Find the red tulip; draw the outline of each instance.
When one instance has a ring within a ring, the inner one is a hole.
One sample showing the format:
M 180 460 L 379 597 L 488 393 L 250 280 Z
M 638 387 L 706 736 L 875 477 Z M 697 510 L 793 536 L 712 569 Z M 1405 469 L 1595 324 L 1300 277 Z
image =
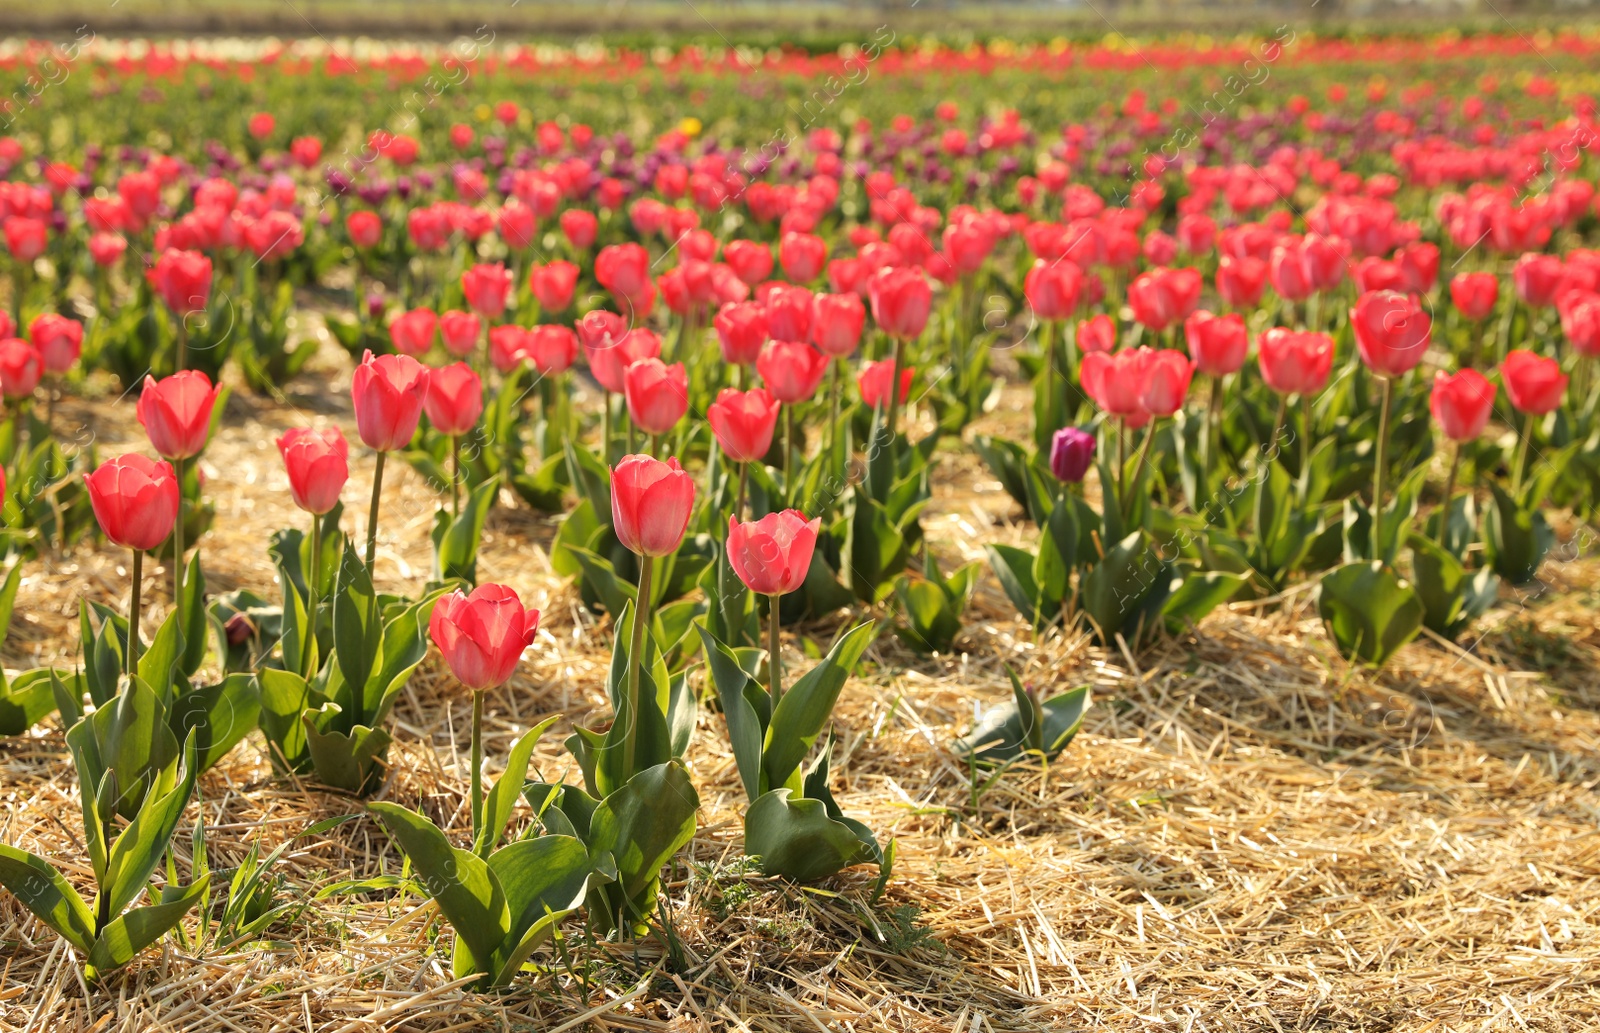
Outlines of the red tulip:
M 264 139 L 273 133 L 275 126 L 275 118 L 271 113 L 259 112 L 250 116 L 247 122 L 249 134 L 257 139 Z
M 1219 377 L 1236 372 L 1242 368 L 1248 352 L 1248 332 L 1242 317 L 1237 314 L 1217 316 L 1201 308 L 1191 314 L 1185 322 L 1185 335 L 1189 352 L 1199 371 L 1213 377 Z
M 11 215 L 4 220 L 3 229 L 8 249 L 13 257 L 19 262 L 31 263 L 43 254 L 48 244 L 48 226 L 43 220 L 29 216 Z
M 149 273 L 149 281 L 172 312 L 180 317 L 207 309 L 211 293 L 213 273 L 211 259 L 197 252 L 168 248 L 159 258 Z
M 29 342 L 20 338 L 11 337 L 0 341 L 0 394 L 9 399 L 25 398 L 32 395 L 44 372 L 43 358 L 38 350 Z
M 757 292 L 766 311 L 768 334 L 773 340 L 803 342 L 809 340 L 813 316 L 813 295 L 807 288 L 793 284 L 773 283 L 764 288 L 764 293 Z
M 1313 290 L 1313 286 L 1308 277 L 1302 263 L 1298 244 L 1279 245 L 1274 248 L 1268 261 L 1268 275 L 1275 291 L 1285 300 L 1297 302 L 1309 297 Z
M 712 320 L 724 360 L 737 365 L 750 365 L 755 363 L 768 338 L 768 322 L 765 307 L 753 302 L 741 302 L 722 306 Z
M 1107 314 L 1100 313 L 1087 320 L 1078 322 L 1076 339 L 1078 348 L 1084 354 L 1095 352 L 1110 352 L 1115 348 L 1117 335 L 1115 323 Z
M 607 246 L 600 251 L 595 262 L 595 278 L 620 301 L 634 301 L 645 297 L 652 292 L 650 281 L 648 252 L 640 244 L 628 243 Z
M 761 283 L 769 277 L 773 268 L 773 257 L 770 248 L 766 245 L 748 240 L 734 240 L 727 243 L 723 250 L 724 261 L 732 268 L 740 280 L 751 286 Z
M 490 360 L 494 367 L 502 373 L 510 373 L 524 361 L 529 359 L 528 348 L 530 332 L 526 328 L 513 324 L 504 324 L 490 328 L 488 333 Z
M 1082 274 L 1077 265 L 1066 259 L 1049 262 L 1038 258 L 1029 270 L 1024 281 L 1024 293 L 1037 318 L 1046 321 L 1064 320 L 1069 318 L 1077 303 L 1082 286 Z
M 348 444 L 339 428 L 331 426 L 320 431 L 304 428 L 292 428 L 276 440 L 289 479 L 291 495 L 297 507 L 321 516 L 333 509 L 348 478 Z
M 120 234 L 108 232 L 97 232 L 89 238 L 88 247 L 91 257 L 97 266 L 108 267 L 118 262 L 126 250 L 127 242 Z
M 635 328 L 614 339 L 607 337 L 601 345 L 591 346 L 587 339 L 583 342 L 587 361 L 595 378 L 607 392 L 618 394 L 624 393 L 624 375 L 627 368 L 637 361 L 660 357 L 661 343 L 659 336 L 649 329 Z
M 461 284 L 468 305 L 479 315 L 493 319 L 503 315 L 512 285 L 511 273 L 502 265 L 479 263 L 462 273 Z
M 35 318 L 29 329 L 29 338 L 40 354 L 45 372 L 59 374 L 67 371 L 76 363 L 81 354 L 84 329 L 81 323 L 53 313 L 44 313 Z
M 1302 239 L 1299 248 L 1299 259 L 1304 274 L 1313 291 L 1324 292 L 1332 290 L 1340 285 L 1345 278 L 1350 248 L 1343 240 L 1312 233 Z M 1414 266 L 1420 272 L 1425 256 L 1420 255 L 1414 256 Z M 1434 265 L 1437 266 L 1437 251 L 1435 250 Z
M 1452 300 L 1459 311 L 1469 320 L 1480 321 L 1488 317 L 1493 311 L 1497 302 L 1499 281 L 1493 273 L 1485 272 L 1460 273 L 1452 278 L 1449 285 Z
M 140 551 L 156 550 L 171 535 L 180 505 L 179 486 L 171 466 L 165 460 L 151 460 L 139 454 L 126 454 L 111 460 L 84 477 L 94 514 L 103 532 L 116 545 Z
M 926 326 L 932 299 L 931 289 L 925 276 L 918 268 L 892 268 L 880 271 L 871 278 L 868 288 L 873 317 L 879 328 L 893 338 L 909 340 L 921 335 Z
M 648 434 L 663 434 L 671 430 L 686 413 L 688 405 L 686 367 L 681 363 L 666 365 L 658 358 L 648 358 L 633 363 L 624 371 L 624 393 L 630 415 L 635 425 Z
M 598 229 L 598 220 L 594 213 L 578 209 L 569 209 L 560 215 L 559 220 L 562 231 L 574 249 L 584 252 L 593 245 Z
M 359 435 L 365 444 L 376 451 L 387 452 L 405 447 L 413 438 L 421 413 L 429 379 L 429 371 L 412 357 L 401 355 L 376 357 L 368 350 L 354 372 L 351 391 Z
M 1513 284 L 1518 298 L 1531 307 L 1547 307 L 1554 304 L 1557 291 L 1563 280 L 1564 268 L 1561 259 L 1553 255 L 1541 253 L 1528 253 L 1520 256 L 1513 269 Z
M 292 159 L 302 168 L 309 169 L 315 166 L 320 159 L 323 151 L 323 144 L 319 138 L 310 136 L 301 136 L 292 140 L 289 149 Z
M 765 389 L 757 388 L 743 392 L 725 387 L 707 410 L 707 419 L 726 457 L 733 462 L 753 462 L 761 460 L 770 450 L 780 408 L 779 402 Z
M 894 363 L 892 358 L 868 364 L 857 376 L 857 385 L 863 403 L 873 409 L 887 404 L 889 387 L 893 374 Z M 903 366 L 900 371 L 898 402 L 903 405 L 908 398 L 915 371 L 911 367 Z
M 528 330 L 524 345 L 526 355 L 541 373 L 548 376 L 560 373 L 570 368 L 576 358 L 579 345 L 577 337 L 567 326 L 542 324 Z
M 382 225 L 380 218 L 374 211 L 358 210 L 350 213 L 346 219 L 346 229 L 352 243 L 356 248 L 367 249 L 374 247 L 381 239 Z
M 779 261 L 787 277 L 795 283 L 804 284 L 815 280 L 821 273 L 827 258 L 828 250 L 826 242 L 819 236 L 809 233 L 790 232 L 783 235 L 779 245 Z
M 419 308 L 401 314 L 392 321 L 389 328 L 391 342 L 398 353 L 416 358 L 424 357 L 432 348 L 439 324 L 438 316 L 430 309 Z
M 1175 349 L 1155 350 L 1149 357 L 1141 400 L 1142 407 L 1154 416 L 1170 416 L 1182 407 L 1195 367 L 1188 357 Z
M 1236 308 L 1252 308 L 1258 304 L 1264 291 L 1267 274 L 1267 263 L 1255 257 L 1224 255 L 1220 260 L 1216 275 L 1216 285 L 1218 293 L 1229 306 Z
M 1128 302 L 1136 321 L 1157 332 L 1163 331 L 1192 312 L 1197 307 L 1201 286 L 1200 276 L 1196 270 L 1187 268 L 1177 269 L 1158 268 L 1141 274 L 1129 285 Z
M 433 608 L 429 624 L 430 636 L 453 674 L 467 688 L 479 692 L 501 685 L 511 677 L 524 651 L 535 641 L 541 613 L 536 609 L 524 608 L 516 592 L 507 586 L 496 584 L 482 584 L 466 595 L 458 589 L 439 598 Z
M 1145 346 L 1113 353 L 1091 352 L 1084 355 L 1080 370 L 1080 379 L 1084 391 L 1104 412 L 1118 417 L 1131 427 L 1143 426 L 1151 418 L 1144 401 L 1145 391 L 1150 381 L 1150 368 L 1153 351 Z
M 532 267 L 529 279 L 530 287 L 542 310 L 553 313 L 565 310 L 572 302 L 579 271 L 577 266 L 567 261 L 557 260 L 544 265 Z
M 1363 294 L 1351 312 L 1351 322 L 1362 361 L 1375 372 L 1388 377 L 1398 376 L 1414 368 L 1421 360 L 1430 340 L 1431 320 L 1415 297 L 1393 291 L 1378 291 Z
M 1517 410 L 1532 415 L 1543 415 L 1552 411 L 1560 405 L 1568 380 L 1554 359 L 1539 356 L 1525 349 L 1516 349 L 1509 352 L 1500 365 L 1501 378 L 1513 405 Z
M 694 481 L 673 457 L 665 462 L 643 455 L 628 455 L 612 469 L 611 495 L 613 530 L 622 546 L 642 556 L 661 557 L 671 555 L 682 542 L 691 515 L 695 493 Z
M 1324 387 L 1330 374 L 1334 356 L 1334 341 L 1330 335 L 1318 332 L 1296 331 L 1281 327 L 1273 327 L 1263 333 L 1258 340 L 1258 359 L 1263 378 L 1270 388 L 1281 394 L 1313 395 Z
M 219 391 L 204 372 L 185 370 L 158 381 L 147 375 L 136 408 L 136 415 L 157 453 L 169 460 L 183 460 L 199 454 L 207 444 L 215 400 Z
M 476 424 L 483 411 L 483 388 L 481 379 L 468 363 L 457 363 L 428 371 L 424 410 L 435 430 L 448 436 L 458 436 L 469 432 Z
M 1472 369 L 1464 369 L 1454 374 L 1436 373 L 1430 398 L 1430 409 L 1445 435 L 1454 441 L 1463 442 L 1477 438 L 1486 426 L 1496 395 L 1496 388 L 1488 379 Z
M 829 356 L 842 357 L 850 354 L 858 347 L 864 326 L 866 310 L 860 296 L 853 293 L 817 294 L 813 301 L 812 341 L 820 351 Z
M 496 226 L 498 234 L 509 250 L 516 251 L 526 250 L 533 245 L 537 231 L 537 216 L 533 209 L 513 198 L 503 205 L 496 216 Z
M 447 350 L 459 357 L 471 355 L 479 340 L 482 328 L 482 322 L 477 314 L 458 310 L 448 310 L 441 315 L 439 322 L 441 336 Z
M 820 526 L 820 519 L 807 520 L 799 510 L 790 509 L 771 513 L 758 520 L 741 523 L 730 515 L 727 543 L 728 561 L 740 579 L 753 593 L 777 596 L 797 591 L 804 583 L 811 563 Z
M 829 357 L 802 341 L 773 341 L 758 359 L 756 369 L 769 392 L 782 403 L 791 404 L 809 400 L 815 393 L 826 371 Z
M 1421 294 L 1431 291 L 1436 284 L 1440 257 L 1437 245 L 1425 242 L 1417 242 L 1395 250 L 1394 259 L 1404 275 L 1406 292 Z

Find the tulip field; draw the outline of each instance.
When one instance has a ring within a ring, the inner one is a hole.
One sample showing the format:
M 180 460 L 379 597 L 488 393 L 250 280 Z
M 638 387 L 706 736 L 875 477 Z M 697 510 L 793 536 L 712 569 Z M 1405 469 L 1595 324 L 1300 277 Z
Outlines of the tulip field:
M 0 70 L 25 85 L 0 105 L 0 634 L 0 1030 L 568 1031 L 1593 1030 L 1600 1022 L 1600 522 L 1600 36 L 1586 29 L 1326 38 L 1292 22 L 1248 37 L 972 43 L 903 38 L 887 24 L 840 48 L 542 46 L 480 33 L 445 42 L 76 39 L 0 46 Z

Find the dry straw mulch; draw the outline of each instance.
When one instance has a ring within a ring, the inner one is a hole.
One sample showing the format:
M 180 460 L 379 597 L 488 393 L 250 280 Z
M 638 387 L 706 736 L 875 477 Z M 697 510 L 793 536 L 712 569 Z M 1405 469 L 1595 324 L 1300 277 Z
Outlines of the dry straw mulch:
M 82 985 L 74 956 L 9 896 L 0 896 L 0 1029 L 37 1031 L 712 1030 L 722 1031 L 1305 1030 L 1592 1030 L 1600 1027 L 1600 638 L 1596 629 L 1596 562 L 1571 551 L 1546 566 L 1541 591 L 1508 598 L 1462 645 L 1420 640 L 1379 676 L 1351 670 L 1331 652 L 1304 591 L 1215 613 L 1193 635 L 1137 657 L 1058 637 L 1034 642 L 991 581 L 973 602 L 958 656 L 926 660 L 882 636 L 840 701 L 835 784 L 843 808 L 898 844 L 894 874 L 876 904 L 872 869 L 852 870 L 822 886 L 798 887 L 754 876 L 740 863 L 740 790 L 718 716 L 705 712 L 689 759 L 703 798 L 700 833 L 666 879 L 661 935 L 635 945 L 594 945 L 570 922 L 562 949 L 505 995 L 470 994 L 448 976 L 448 934 L 425 899 L 388 892 L 333 896 L 232 954 L 165 944 L 92 989 Z M 608 632 L 551 573 L 545 556 L 554 521 L 504 508 L 490 522 L 479 570 L 544 609 L 544 631 L 518 677 L 489 700 L 489 757 L 501 757 L 515 734 L 552 712 L 564 717 L 535 755 L 544 776 L 576 778 L 559 744 L 566 727 L 603 709 Z M 345 379 L 331 369 L 273 402 L 238 395 L 204 465 L 219 521 L 202 545 L 211 590 L 248 587 L 276 599 L 264 543 L 272 528 L 298 526 L 271 438 L 296 420 L 348 420 Z M 1008 692 L 1002 661 L 1043 687 L 1093 683 L 1096 701 L 1080 737 L 1050 770 L 1014 769 L 977 798 L 947 743 Z M 201 781 L 213 868 L 234 866 L 254 840 L 268 849 L 317 819 L 360 811 L 356 801 L 274 776 L 255 736 Z M 402 696 L 387 797 L 462 827 L 468 700 L 431 659 Z M 0 839 L 62 860 L 80 886 L 90 879 L 78 834 L 77 783 L 57 727 L 0 743 Z M 73 655 L 79 597 L 124 603 L 126 557 L 87 545 L 29 565 L 4 660 L 13 669 Z M 927 528 L 945 560 L 981 558 L 981 542 L 1026 537 L 1009 501 L 971 458 L 950 454 Z M 292 848 L 280 867 L 287 895 L 401 870 L 401 856 L 364 815 Z M 406 470 L 387 482 L 379 580 L 412 589 L 428 575 L 431 492 Z M 142 446 L 129 403 L 63 404 L 60 419 L 92 420 L 103 453 Z M 355 460 L 346 530 L 361 531 L 371 462 Z M 159 613 L 169 572 L 157 568 L 146 591 Z M 824 647 L 836 627 L 799 629 Z

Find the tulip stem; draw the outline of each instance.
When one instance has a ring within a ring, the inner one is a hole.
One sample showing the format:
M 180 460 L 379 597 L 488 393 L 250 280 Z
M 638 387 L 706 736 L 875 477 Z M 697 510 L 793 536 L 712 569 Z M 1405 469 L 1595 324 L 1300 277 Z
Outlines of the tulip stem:
M 470 785 L 471 823 L 474 845 L 478 844 L 483 833 L 482 746 L 482 729 L 484 694 L 483 690 L 473 690 L 473 696 L 471 744 L 470 749 L 471 780 Z
M 1392 380 L 1386 376 L 1380 378 L 1380 417 L 1378 438 L 1376 446 L 1371 531 L 1373 560 L 1382 562 L 1381 524 L 1383 503 L 1382 503 L 1386 456 L 1386 449 Z
M 742 522 L 748 484 L 749 463 L 740 463 L 739 468 L 739 475 L 737 486 L 735 505 L 733 513 L 734 518 Z
M 627 718 L 631 725 L 623 739 L 623 780 L 630 778 L 633 772 L 640 706 L 639 685 L 639 672 L 644 660 L 641 652 L 645 627 L 649 619 L 653 557 L 639 555 L 640 571 L 631 634 L 627 699 L 628 711 Z
M 317 613 L 321 558 L 321 515 L 312 514 L 310 550 L 310 568 L 306 573 L 308 631 L 305 642 L 301 644 L 302 662 L 306 669 L 302 672 L 307 678 L 315 673 L 314 655 L 317 631 Z
M 769 695 L 771 702 L 772 714 L 775 714 L 782 697 L 782 665 L 780 643 L 780 622 L 779 607 L 780 595 L 771 595 L 769 600 L 768 644 L 769 660 Z
M 1208 417 L 1203 440 L 1204 449 L 1202 463 L 1209 483 L 1210 474 L 1220 452 L 1220 444 L 1223 395 L 1223 378 L 1219 376 L 1212 379 L 1211 388 L 1208 401 Z
M 375 558 L 379 510 L 383 472 L 387 452 L 379 451 L 376 456 L 365 551 L 365 561 L 370 578 L 372 576 Z
M 841 394 L 840 383 L 841 368 L 843 360 L 836 357 L 830 363 L 831 368 L 830 377 L 830 397 L 831 419 L 828 426 L 827 439 L 827 445 L 830 456 L 834 450 L 836 442 L 840 417 L 840 398 Z
M 128 640 L 126 660 L 126 672 L 130 679 L 135 673 L 138 658 L 143 554 L 140 549 L 133 549 L 129 615 L 128 620 Z
M 1134 488 L 1142 483 L 1142 476 L 1145 466 L 1148 462 L 1152 447 L 1155 429 L 1155 419 L 1150 420 L 1134 466 Z M 1132 504 L 1134 496 L 1131 492 L 1125 492 L 1123 502 L 1123 515 L 1126 520 L 1131 514 Z
M 184 560 L 184 476 L 187 459 L 180 458 L 175 461 L 176 477 L 179 488 L 179 505 L 173 527 L 174 561 L 174 617 L 179 638 L 183 639 L 184 629 L 184 603 L 183 596 L 185 565 Z
M 1452 460 L 1447 473 L 1437 536 L 1438 543 L 1442 546 L 1446 546 L 1452 512 L 1452 501 L 1461 461 L 1461 447 L 1459 441 L 1454 445 Z
M 1280 395 L 1280 401 L 1276 414 L 1271 434 L 1265 443 L 1266 454 L 1269 456 L 1268 465 L 1277 458 L 1279 453 L 1278 444 L 1285 422 L 1287 415 L 1288 395 Z
M 794 438 L 794 406 L 786 403 L 783 407 L 785 419 L 785 434 L 783 463 L 784 477 L 784 486 L 783 495 L 786 508 L 792 503 L 793 495 L 793 483 L 792 478 Z
M 184 371 L 187 367 L 188 333 L 186 320 L 183 316 L 175 313 L 176 319 L 176 371 Z
M 610 394 L 606 393 L 603 398 L 602 413 L 602 425 L 600 457 L 602 462 L 608 465 L 610 464 L 611 419 L 612 401 Z
M 891 483 L 898 474 L 896 447 L 900 394 L 899 388 L 904 354 L 905 339 L 896 337 L 894 346 L 890 382 L 888 388 L 887 429 L 891 476 Z
M 1303 426 L 1300 453 L 1300 468 L 1299 475 L 1303 483 L 1309 485 L 1309 469 L 1310 441 L 1312 432 L 1313 410 L 1312 400 L 1309 393 L 1302 393 L 1300 399 L 1303 416 Z
M 451 486 L 451 509 L 453 518 L 459 517 L 460 465 L 460 435 L 451 435 L 451 459 L 452 463 Z

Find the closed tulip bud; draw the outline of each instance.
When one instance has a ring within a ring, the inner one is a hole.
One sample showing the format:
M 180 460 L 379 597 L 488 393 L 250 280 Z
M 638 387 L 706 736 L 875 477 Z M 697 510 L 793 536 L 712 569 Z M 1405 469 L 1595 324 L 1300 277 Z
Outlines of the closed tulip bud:
M 1469 320 L 1480 321 L 1487 318 L 1494 310 L 1498 297 L 1499 280 L 1492 272 L 1471 272 L 1458 274 L 1451 279 L 1449 287 L 1452 300 L 1458 310 Z
M 791 284 L 775 283 L 767 287 L 764 294 L 758 293 L 766 312 L 768 333 L 773 340 L 803 342 L 809 340 L 813 316 L 813 295 L 807 288 Z
M 873 408 L 887 405 L 889 388 L 893 373 L 893 359 L 888 359 L 868 364 L 857 376 L 857 384 L 863 404 Z M 903 405 L 907 401 L 914 376 L 914 369 L 904 365 L 900 371 L 898 403 Z
M 1559 407 L 1568 379 L 1554 359 L 1543 357 L 1524 349 L 1517 349 L 1509 352 L 1500 365 L 1501 378 L 1513 405 L 1517 410 L 1530 415 L 1544 415 Z
M 170 460 L 183 460 L 199 454 L 207 444 L 214 405 L 218 390 L 203 371 L 182 371 L 158 381 L 147 375 L 136 408 L 136 415 L 157 453 Z
M 32 395 L 44 372 L 43 358 L 38 350 L 29 342 L 20 338 L 11 337 L 0 341 L 0 394 L 9 399 L 25 398 Z
M 22 263 L 31 263 L 41 256 L 47 248 L 49 231 L 47 223 L 40 219 L 29 216 L 12 215 L 4 219 L 3 230 L 8 249 L 15 260 Z
M 440 333 L 447 350 L 459 357 L 465 357 L 472 353 L 478 342 L 482 328 L 482 322 L 476 313 L 450 309 L 442 314 L 439 321 Z
M 663 434 L 672 429 L 686 413 L 688 404 L 686 367 L 681 363 L 666 365 L 658 358 L 647 358 L 631 364 L 624 373 L 624 393 L 630 416 L 636 426 L 648 434 Z
M 771 275 L 774 263 L 771 250 L 767 245 L 748 240 L 734 240 L 727 243 L 723 250 L 724 261 L 732 268 L 740 280 L 751 286 L 761 283 Z
M 595 275 L 597 280 L 619 300 L 630 300 L 641 299 L 652 291 L 649 274 L 649 254 L 639 243 L 608 245 L 600 251 L 595 261 Z
M 768 338 L 768 321 L 764 307 L 754 302 L 741 302 L 722 306 L 714 317 L 713 322 L 724 360 L 737 365 L 750 365 L 756 362 Z
M 1513 269 L 1513 285 L 1518 298 L 1531 307 L 1547 307 L 1554 304 L 1557 292 L 1564 278 L 1564 265 L 1558 256 L 1542 253 L 1528 253 L 1520 256 Z
M 800 341 L 774 341 L 761 355 L 757 362 L 757 371 L 769 392 L 782 403 L 791 404 L 809 400 L 815 393 L 826 371 L 829 358 L 808 344 Z
M 573 298 L 579 270 L 573 263 L 557 260 L 541 266 L 536 266 L 531 270 L 529 279 L 530 287 L 538 303 L 545 312 L 554 313 L 562 311 L 569 307 Z
M 932 297 L 931 288 L 925 275 L 918 269 L 901 267 L 882 270 L 873 276 L 867 285 L 874 320 L 883 331 L 893 338 L 911 340 L 921 335 L 927 324 Z
M 180 317 L 205 310 L 208 306 L 212 287 L 213 269 L 209 258 L 197 252 L 167 248 L 148 273 L 149 281 L 172 312 Z
M 165 461 L 155 461 L 138 454 L 127 454 L 111 460 L 84 477 L 95 518 L 108 539 L 120 546 L 141 551 L 155 550 L 171 535 L 180 505 L 179 486 L 171 466 Z
M 851 293 L 816 294 L 813 304 L 812 341 L 820 351 L 829 356 L 842 357 L 853 353 L 858 346 L 864 328 L 866 309 L 859 295 Z
M 1568 294 L 1559 305 L 1560 318 L 1564 335 L 1579 354 L 1588 357 L 1600 357 L 1600 293 L 1588 292 L 1574 292 Z
M 428 371 L 424 410 L 435 430 L 448 436 L 457 436 L 467 433 L 475 426 L 483 410 L 483 391 L 481 378 L 466 362 L 460 362 Z
M 570 328 L 560 325 L 540 324 L 529 329 L 524 342 L 525 353 L 540 373 L 547 376 L 561 373 L 569 369 L 576 360 L 579 344 L 577 337 Z
M 1085 355 L 1096 352 L 1111 352 L 1116 346 L 1116 325 L 1108 315 L 1101 313 L 1078 323 L 1076 340 L 1079 350 Z
M 1149 329 L 1160 332 L 1182 319 L 1196 308 L 1201 288 L 1200 276 L 1196 270 L 1187 268 L 1177 269 L 1158 268 L 1146 272 L 1137 277 L 1128 288 L 1128 305 L 1132 309 L 1135 320 Z
M 390 324 L 389 331 L 391 342 L 397 353 L 420 359 L 432 349 L 439 325 L 439 317 L 431 309 L 419 308 L 398 315 Z
M 540 612 L 536 609 L 524 608 L 516 592 L 507 586 L 496 584 L 482 584 L 466 595 L 458 589 L 439 598 L 433 608 L 429 623 L 430 636 L 453 674 L 466 688 L 482 691 L 504 684 L 513 673 L 523 653 L 533 642 L 538 631 Z
M 1035 316 L 1040 320 L 1054 321 L 1068 319 L 1076 306 L 1082 287 L 1082 272 L 1076 264 L 1066 259 L 1048 262 L 1040 259 L 1035 261 L 1024 278 L 1024 292 Z
M 533 245 L 537 228 L 537 216 L 533 209 L 515 199 L 510 199 L 498 212 L 496 218 L 497 232 L 508 249 L 514 251 L 526 250 Z
M 824 240 L 815 234 L 791 232 L 783 235 L 779 245 L 779 261 L 787 277 L 793 282 L 803 284 L 815 280 L 821 273 L 827 259 L 828 249 Z
M 1302 264 L 1298 245 L 1279 245 L 1273 249 L 1268 262 L 1268 275 L 1275 291 L 1285 300 L 1297 302 L 1309 297 L 1313 289 Z
M 1182 407 L 1192 378 L 1194 366 L 1188 357 L 1175 349 L 1156 350 L 1149 358 L 1141 401 L 1142 407 L 1155 416 L 1170 416 Z
M 1080 369 L 1080 381 L 1085 392 L 1104 412 L 1118 417 L 1131 426 L 1143 426 L 1151 416 L 1144 403 L 1153 351 L 1145 346 L 1113 353 L 1093 352 L 1085 354 Z
M 664 462 L 643 455 L 628 455 L 612 469 L 611 495 L 613 530 L 623 547 L 643 556 L 663 557 L 673 554 L 682 542 L 691 515 L 695 493 L 694 482 L 674 457 Z
M 1415 297 L 1394 291 L 1378 291 L 1363 294 L 1351 312 L 1351 322 L 1362 361 L 1377 374 L 1390 377 L 1398 376 L 1414 368 L 1421 360 L 1430 340 L 1431 320 Z
M 1094 435 L 1076 427 L 1066 427 L 1056 431 L 1052 438 L 1049 460 L 1052 473 L 1059 480 L 1065 483 L 1077 483 L 1082 481 L 1093 462 L 1096 449 L 1096 439 Z
M 381 220 L 374 211 L 359 210 L 350 213 L 346 219 L 346 229 L 352 243 L 356 248 L 367 249 L 374 247 L 380 241 L 382 230 Z
M 1253 257 L 1224 255 L 1219 261 L 1216 277 L 1217 292 L 1229 306 L 1236 308 L 1252 308 L 1258 304 L 1264 291 L 1267 277 L 1267 263 L 1261 259 Z
M 1263 378 L 1269 387 L 1281 394 L 1313 395 L 1324 387 L 1331 371 L 1334 355 L 1334 340 L 1326 333 L 1295 331 L 1280 327 L 1273 327 L 1264 332 L 1259 339 L 1258 360 Z
M 587 361 L 595 378 L 607 392 L 620 394 L 625 392 L 624 376 L 626 369 L 634 363 L 645 359 L 658 358 L 661 351 L 660 337 L 649 329 L 637 328 L 628 331 L 615 340 L 593 346 L 585 338 L 584 345 Z
M 1490 416 L 1496 395 L 1496 387 L 1477 371 L 1464 369 L 1454 374 L 1436 373 L 1430 397 L 1430 410 L 1446 436 L 1452 440 L 1462 442 L 1475 439 L 1482 433 Z
M 504 324 L 490 328 L 488 336 L 490 360 L 494 367 L 502 373 L 509 373 L 515 369 L 524 361 L 529 359 L 528 349 L 530 332 L 526 328 L 513 324 Z
M 421 414 L 429 377 L 428 369 L 407 355 L 374 357 L 369 349 L 354 372 L 351 391 L 359 435 L 365 444 L 376 451 L 387 452 L 406 447 L 413 437 Z
M 512 283 L 511 273 L 501 264 L 480 264 L 471 267 L 462 274 L 461 285 L 468 304 L 479 315 L 492 319 L 501 316 L 505 310 Z
M 304 428 L 292 428 L 276 440 L 289 479 L 291 495 L 297 507 L 316 515 L 326 514 L 338 503 L 340 494 L 348 479 L 348 444 L 338 427 L 328 427 L 320 431 Z
M 770 450 L 781 404 L 765 389 L 757 388 L 742 392 L 725 387 L 707 410 L 707 419 L 723 452 L 731 462 L 753 462 L 761 460 Z
M 82 324 L 53 313 L 45 313 L 35 318 L 29 329 L 30 342 L 39 350 L 45 372 L 57 374 L 70 370 L 80 357 L 84 330 Z
M 1184 326 L 1188 349 L 1198 371 L 1210 376 L 1219 377 L 1240 371 L 1245 361 L 1249 345 L 1247 328 L 1241 316 L 1235 314 L 1217 316 L 1201 308 L 1186 318 Z
M 810 567 L 820 526 L 820 519 L 807 520 L 799 510 L 790 509 L 769 514 L 756 521 L 740 522 L 730 515 L 727 548 L 728 560 L 738 577 L 752 592 L 769 596 L 779 596 L 796 591 L 803 585 Z
M 560 214 L 559 221 L 562 231 L 575 250 L 585 251 L 593 245 L 598 229 L 598 220 L 594 213 L 579 209 L 570 209 Z

